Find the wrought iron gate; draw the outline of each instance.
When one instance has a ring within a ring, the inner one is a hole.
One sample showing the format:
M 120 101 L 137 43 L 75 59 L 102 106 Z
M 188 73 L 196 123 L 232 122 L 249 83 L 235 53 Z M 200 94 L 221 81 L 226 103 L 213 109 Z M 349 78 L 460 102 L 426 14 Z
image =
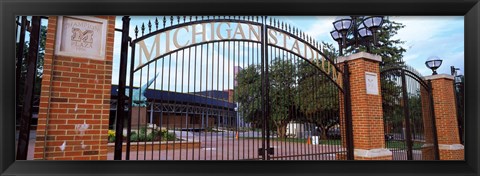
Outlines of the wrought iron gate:
M 394 160 L 439 160 L 437 139 L 432 96 L 430 81 L 423 80 L 415 70 L 409 67 L 399 67 L 386 69 L 381 72 L 382 102 L 384 116 L 386 148 L 392 151 Z
M 43 42 L 47 36 L 42 36 L 42 19 L 49 19 L 44 16 L 33 16 L 29 17 L 25 16 L 17 16 L 16 27 L 20 27 L 16 34 L 18 41 L 16 45 L 16 114 L 16 127 L 18 132 L 16 160 L 26 160 L 28 155 L 29 142 L 32 137 L 30 134 L 34 124 L 36 126 L 36 119 L 34 114 L 38 114 L 38 108 L 40 91 L 34 89 L 38 88 L 41 81 L 41 75 L 36 71 L 43 67 L 42 62 L 44 61 L 38 62 L 38 60 L 43 60 L 41 48 L 45 47 Z M 26 39 L 27 31 L 30 36 L 27 46 Z
M 124 17 L 120 79 L 118 90 L 115 159 L 140 160 L 327 160 L 352 159 L 351 139 L 343 131 L 351 132 L 347 125 L 341 126 L 348 117 L 348 97 L 344 90 L 348 88 L 348 79 L 342 79 L 344 72 L 337 67 L 334 61 L 323 54 L 320 44 L 304 33 L 293 27 L 272 18 L 256 16 L 174 16 L 154 19 L 134 28 L 135 38 L 129 40 L 129 17 Z M 126 63 L 128 42 L 131 48 L 130 62 Z M 129 80 L 129 86 L 125 86 L 125 80 Z

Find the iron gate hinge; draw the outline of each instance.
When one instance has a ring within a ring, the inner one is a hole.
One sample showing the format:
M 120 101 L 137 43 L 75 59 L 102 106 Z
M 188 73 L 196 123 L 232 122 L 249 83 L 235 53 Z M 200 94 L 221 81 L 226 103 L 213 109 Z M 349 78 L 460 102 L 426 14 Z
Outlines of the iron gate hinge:
M 259 148 L 258 151 L 258 156 L 263 156 L 265 152 L 265 149 L 263 148 Z M 270 147 L 271 148 L 266 149 L 268 155 L 274 155 L 274 148 Z

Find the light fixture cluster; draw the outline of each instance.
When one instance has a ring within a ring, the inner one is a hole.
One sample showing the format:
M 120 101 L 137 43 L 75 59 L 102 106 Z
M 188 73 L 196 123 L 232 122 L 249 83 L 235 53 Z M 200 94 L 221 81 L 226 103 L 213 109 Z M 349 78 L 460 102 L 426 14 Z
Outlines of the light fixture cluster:
M 331 36 L 339 45 L 340 55 L 343 55 L 343 49 L 349 46 L 353 46 L 358 47 L 359 44 L 363 44 L 369 50 L 370 50 L 369 46 L 370 42 L 377 43 L 377 36 L 376 36 L 384 21 L 384 16 L 370 16 L 366 17 L 362 16 L 343 16 L 337 17 L 333 24 L 334 30 L 330 32 Z M 357 20 L 361 20 L 361 24 L 357 25 Z M 350 33 L 352 37 L 348 38 L 350 35 Z

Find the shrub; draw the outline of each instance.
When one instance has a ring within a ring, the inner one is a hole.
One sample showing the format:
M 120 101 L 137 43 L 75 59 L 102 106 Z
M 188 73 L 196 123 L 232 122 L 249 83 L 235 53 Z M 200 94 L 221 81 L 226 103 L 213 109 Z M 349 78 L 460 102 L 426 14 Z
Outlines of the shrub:
M 132 131 L 131 134 L 130 141 L 134 142 L 149 141 L 171 141 L 176 140 L 176 136 L 175 133 L 170 133 L 165 129 L 159 130 L 161 131 L 155 130 L 151 130 L 153 131 L 147 134 L 146 133 L 146 128 L 144 132 L 142 129 L 140 129 L 138 135 L 136 132 Z
M 146 134 L 147 132 L 147 128 L 145 127 L 141 127 L 139 131 L 140 134 Z
M 136 134 L 132 134 L 130 138 L 131 143 L 132 142 L 136 142 L 140 140 L 138 140 L 138 135 Z
M 115 131 L 113 130 L 108 130 L 108 141 L 110 142 L 114 142 L 115 140 Z
M 172 141 L 176 139 L 176 137 L 175 133 L 172 133 L 166 132 L 162 134 L 162 140 L 165 141 Z

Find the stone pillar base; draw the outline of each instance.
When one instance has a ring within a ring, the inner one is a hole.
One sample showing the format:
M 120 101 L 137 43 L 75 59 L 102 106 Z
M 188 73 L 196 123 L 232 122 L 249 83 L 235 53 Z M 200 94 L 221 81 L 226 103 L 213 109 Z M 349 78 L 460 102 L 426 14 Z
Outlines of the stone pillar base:
M 383 148 L 378 148 L 380 149 L 372 149 L 368 150 L 362 149 L 354 149 L 354 159 L 357 160 L 391 160 L 393 159 L 393 155 L 391 151 L 387 149 Z
M 422 147 L 421 152 L 422 150 L 422 160 L 435 160 L 435 154 L 434 145 L 432 144 L 424 144 Z
M 444 144 L 439 144 L 439 148 L 440 160 L 464 160 L 464 146 L 461 144 L 452 144 L 448 145 Z

